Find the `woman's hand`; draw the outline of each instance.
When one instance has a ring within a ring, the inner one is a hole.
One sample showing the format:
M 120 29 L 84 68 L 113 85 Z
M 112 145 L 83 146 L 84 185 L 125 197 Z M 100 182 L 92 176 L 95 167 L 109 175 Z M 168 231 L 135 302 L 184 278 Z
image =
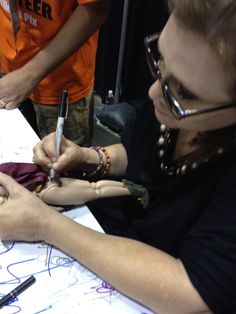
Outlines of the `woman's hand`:
M 55 142 L 55 131 L 45 137 L 35 146 L 33 150 L 34 154 L 34 162 L 41 166 L 45 171 L 49 171 L 52 167 L 56 171 L 65 171 L 70 170 L 74 168 L 79 168 L 79 165 L 84 162 L 84 154 L 83 149 L 69 140 L 64 137 L 62 137 L 61 147 L 61 151 L 59 157 L 56 151 Z
M 45 171 L 49 171 L 52 167 L 56 172 L 63 172 L 74 169 L 85 171 L 87 173 L 91 173 L 97 166 L 100 161 L 98 154 L 95 150 L 90 148 L 80 147 L 64 137 L 62 137 L 61 148 L 60 155 L 57 154 L 55 144 L 55 131 L 42 139 L 33 149 L 34 153 L 34 162 L 42 167 Z M 111 166 L 109 175 L 120 177 L 124 176 L 128 162 L 126 151 L 124 146 L 120 143 L 105 147 L 107 152 L 110 157 Z
M 35 195 L 20 185 L 13 179 L 9 176 L 0 172 L 0 185 L 4 188 L 7 193 L 7 199 L 0 207 L 0 239 L 5 240 L 15 240 L 34 241 L 43 240 L 44 229 L 45 223 L 54 212 L 50 207 L 43 202 Z

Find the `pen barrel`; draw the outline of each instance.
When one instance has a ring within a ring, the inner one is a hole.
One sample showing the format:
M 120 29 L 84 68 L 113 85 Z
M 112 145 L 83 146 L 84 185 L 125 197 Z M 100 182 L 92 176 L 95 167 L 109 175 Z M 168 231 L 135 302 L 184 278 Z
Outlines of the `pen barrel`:
M 59 107 L 57 125 L 56 130 L 55 141 L 56 151 L 59 157 L 60 154 L 62 137 L 63 132 L 64 122 L 67 117 L 68 111 L 68 94 L 66 90 L 64 89 L 62 93 L 62 95 Z M 55 179 L 56 175 L 56 173 L 54 169 L 50 169 L 50 171 L 49 175 L 51 179 Z
M 61 100 L 60 102 L 58 114 L 59 117 L 63 117 L 65 118 L 67 117 L 68 109 L 68 94 L 67 90 L 64 89 L 62 92 Z
M 63 132 L 64 122 L 65 119 L 62 117 L 58 117 L 56 132 L 55 140 L 56 150 L 59 156 L 60 152 L 62 136 Z
M 18 295 L 21 293 L 33 284 L 36 280 L 34 276 L 29 277 L 26 281 L 25 281 L 17 287 L 12 291 L 16 297 Z
M 34 276 L 32 276 L 27 279 L 27 280 L 22 283 L 17 287 L 9 293 L 2 298 L 0 300 L 0 308 L 6 305 L 20 294 L 34 283 L 36 280 Z
M 12 292 L 8 294 L 1 298 L 0 303 L 0 308 L 1 308 L 7 304 L 16 297 L 15 296 Z

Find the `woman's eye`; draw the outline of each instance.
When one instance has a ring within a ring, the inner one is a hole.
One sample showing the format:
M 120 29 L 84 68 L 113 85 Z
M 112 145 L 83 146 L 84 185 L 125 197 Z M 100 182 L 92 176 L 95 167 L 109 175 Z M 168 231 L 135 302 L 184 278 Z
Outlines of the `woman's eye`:
M 181 85 L 180 84 L 177 88 L 177 95 L 182 99 L 188 99 L 193 100 L 197 98 L 191 93 L 191 92 L 187 90 Z

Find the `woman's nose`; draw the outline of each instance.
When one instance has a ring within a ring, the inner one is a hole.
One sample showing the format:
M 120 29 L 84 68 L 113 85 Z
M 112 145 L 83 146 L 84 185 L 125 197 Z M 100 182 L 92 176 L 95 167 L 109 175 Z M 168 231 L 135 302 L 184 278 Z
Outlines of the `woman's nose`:
M 162 101 L 162 102 L 164 101 L 163 96 L 161 85 L 160 81 L 158 80 L 156 80 L 151 86 L 149 89 L 149 96 L 154 102 L 154 100 L 157 101 Z

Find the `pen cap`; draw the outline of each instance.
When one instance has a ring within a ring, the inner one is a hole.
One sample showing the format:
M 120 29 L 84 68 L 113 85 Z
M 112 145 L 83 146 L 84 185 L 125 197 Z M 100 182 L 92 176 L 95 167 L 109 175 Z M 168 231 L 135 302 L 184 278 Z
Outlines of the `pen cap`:
M 62 93 L 61 100 L 60 102 L 58 116 L 61 117 L 66 118 L 68 113 L 68 94 L 67 90 L 64 89 Z

